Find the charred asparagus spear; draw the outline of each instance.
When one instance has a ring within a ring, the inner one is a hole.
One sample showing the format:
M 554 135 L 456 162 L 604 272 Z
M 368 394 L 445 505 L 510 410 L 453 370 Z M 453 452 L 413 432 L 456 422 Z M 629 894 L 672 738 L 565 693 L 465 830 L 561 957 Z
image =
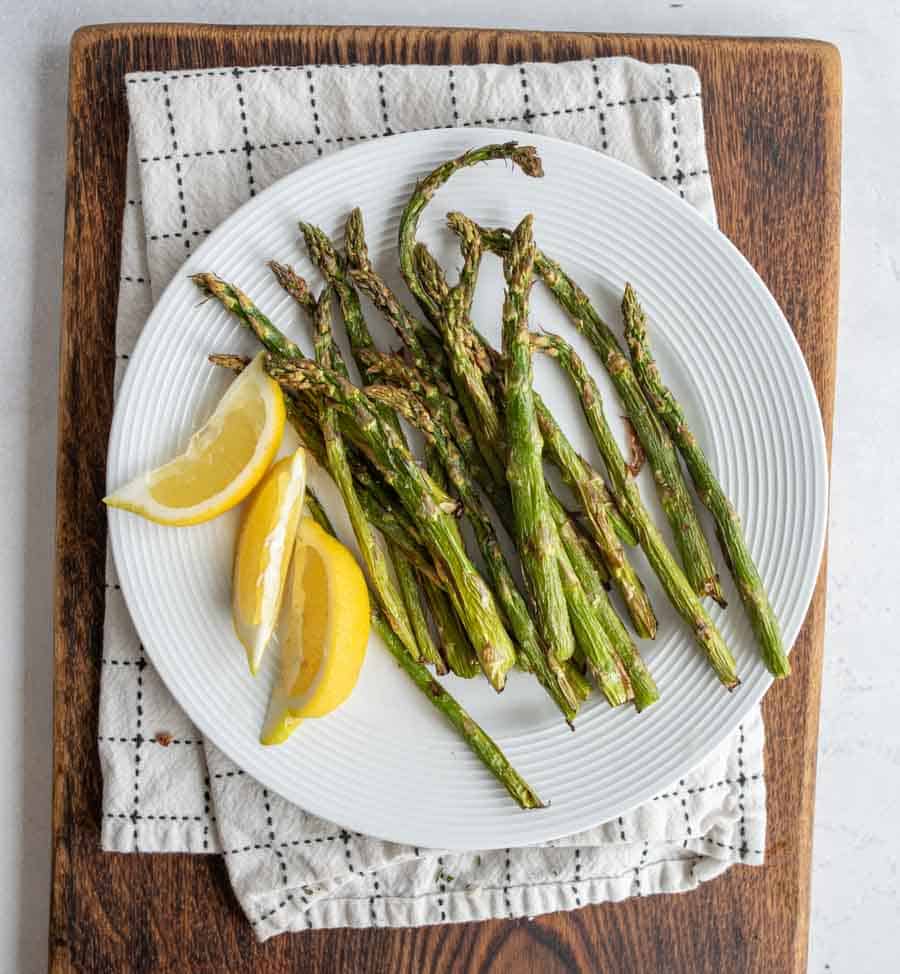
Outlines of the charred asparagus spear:
M 535 608 L 538 627 L 553 657 L 562 662 L 572 657 L 575 647 L 575 639 L 569 619 L 559 564 L 561 546 L 551 518 L 542 464 L 543 443 L 535 414 L 532 392 L 532 363 L 528 327 L 528 295 L 531 288 L 534 250 L 531 217 L 526 217 L 514 232 L 510 248 L 504 259 L 504 271 L 507 287 L 503 310 L 503 342 L 506 367 L 504 378 L 505 433 L 508 446 L 507 478 L 512 499 L 518 548 L 532 603 Z
M 446 429 L 450 428 L 449 418 L 442 408 L 441 397 L 437 396 L 437 403 L 427 394 L 430 384 L 415 367 L 408 365 L 399 356 L 379 353 L 367 354 L 371 372 L 382 382 L 404 392 L 409 392 L 425 402 L 436 423 Z M 474 461 L 460 449 L 464 465 L 470 476 L 487 494 L 510 535 L 514 535 L 515 531 L 507 485 L 497 486 L 490 477 L 489 473 L 478 457 Z M 554 519 L 557 524 L 568 523 L 573 537 L 579 546 L 587 546 L 591 543 L 575 529 L 569 514 L 551 490 L 547 493 L 554 512 Z M 604 565 L 597 569 L 601 573 L 604 584 L 610 579 Z
M 472 679 L 481 672 L 478 656 L 460 625 L 454 609 L 452 601 L 446 592 L 430 588 L 427 592 L 428 599 L 443 655 L 451 672 L 464 679 Z M 448 483 L 442 466 L 439 459 L 432 449 L 427 449 L 426 469 L 430 477 L 444 489 L 448 491 Z M 386 403 L 390 408 L 395 409 L 390 403 Z M 397 410 L 401 416 L 403 411 Z
M 363 375 L 367 376 L 363 355 L 375 346 L 364 317 L 358 295 L 346 272 L 345 262 L 327 236 L 320 228 L 308 223 L 301 223 L 300 228 L 310 255 L 337 296 L 354 358 Z M 438 673 L 445 671 L 445 664 L 434 642 L 423 610 L 419 585 L 411 565 L 388 540 L 388 549 L 411 630 L 422 658 L 435 666 Z M 331 332 L 330 323 L 326 333 L 319 331 L 316 344 L 316 357 L 320 364 L 330 367 L 347 377 L 347 373 L 338 347 Z M 309 292 L 304 281 L 290 268 L 271 261 L 270 266 L 280 283 L 303 307 L 306 303 L 304 294 Z M 395 417 L 388 415 L 387 420 L 393 420 L 396 432 L 401 433 Z M 334 408 L 324 405 L 323 409 L 330 413 Z
M 490 358 L 471 326 L 469 313 L 477 268 L 481 258 L 479 233 L 467 233 L 465 225 L 459 227 L 464 262 L 456 288 L 448 287 L 439 266 L 431 258 L 424 246 L 415 244 L 415 228 L 422 210 L 436 190 L 458 169 L 489 158 L 510 158 L 531 175 L 540 175 L 540 164 L 532 150 L 519 150 L 513 143 L 508 145 L 487 147 L 481 152 L 469 153 L 438 168 L 419 184 L 403 215 L 400 233 L 401 266 L 408 285 L 429 317 L 442 333 L 457 385 L 475 405 L 476 418 L 470 419 L 482 433 L 479 445 L 496 478 L 496 462 L 511 444 L 495 439 L 500 423 L 498 411 L 486 387 L 484 375 L 490 371 Z M 555 571 L 544 576 L 545 585 L 533 589 L 531 596 L 553 601 L 563 611 L 553 616 L 561 625 L 566 621 L 567 609 L 578 613 L 576 606 L 566 606 L 564 597 L 560 606 L 561 581 L 554 583 Z M 566 654 L 574 650 L 574 635 L 569 625 L 563 631 L 569 635 L 561 653 Z M 558 549 L 559 541 L 548 517 L 545 522 L 550 542 Z M 521 547 L 523 540 L 518 538 L 524 565 L 533 564 L 533 553 Z M 583 639 L 589 618 L 588 612 L 580 612 L 580 623 Z M 570 601 L 578 597 L 571 584 L 567 593 Z M 552 587 L 548 596 L 546 583 Z M 541 472 L 541 487 L 545 483 Z
M 690 627 L 697 641 L 722 683 L 730 689 L 734 688 L 739 682 L 733 657 L 689 582 L 671 554 L 643 503 L 638 488 L 604 416 L 599 391 L 583 363 L 568 343 L 556 335 L 545 333 L 531 336 L 534 347 L 556 358 L 568 374 L 578 393 L 584 413 L 603 459 L 620 507 L 635 529 L 642 547 L 652 568 L 660 580 L 672 604 Z
M 430 321 L 437 326 L 442 314 L 442 309 L 425 290 L 420 281 L 415 265 L 414 253 L 416 232 L 421 213 L 439 189 L 459 170 L 487 161 L 509 159 L 528 176 L 541 177 L 543 173 L 539 157 L 533 147 L 523 147 L 514 142 L 502 144 L 493 144 L 471 150 L 456 158 L 449 160 L 434 170 L 418 183 L 402 214 L 399 229 L 399 250 L 401 271 L 409 289 L 420 305 Z
M 547 457 L 560 471 L 566 481 L 576 494 L 581 494 L 579 481 L 592 481 L 595 487 L 590 490 L 592 501 L 602 503 L 619 539 L 632 547 L 638 543 L 633 531 L 615 507 L 602 479 L 575 451 L 538 393 L 534 391 L 534 403 Z M 424 245 L 416 244 L 415 258 L 421 282 L 434 301 L 441 305 L 449 299 L 450 289 L 442 270 Z M 468 347 L 478 349 L 472 356 L 485 375 L 502 373 L 502 357 L 468 321 Z M 478 228 L 467 218 L 457 213 L 450 213 L 447 222 L 461 238 L 465 247 L 473 236 L 466 231 L 471 227 L 478 233 Z M 603 536 L 594 536 L 599 546 L 603 547 Z M 495 389 L 495 401 L 499 396 Z
M 529 613 L 528 606 L 519 591 L 493 525 L 473 484 L 460 454 L 439 422 L 430 415 L 422 402 L 411 392 L 388 386 L 373 386 L 366 390 L 370 396 L 388 404 L 423 432 L 439 457 L 453 486 L 458 491 L 482 555 L 490 573 L 499 604 L 517 641 L 524 667 L 533 672 L 569 720 L 573 720 L 581 699 L 579 688 L 572 683 L 570 674 L 547 653 Z M 614 673 L 616 668 L 612 664 L 609 669 Z
M 499 446 L 502 427 L 496 400 L 496 376 L 492 376 L 490 364 L 481 353 L 472 333 L 469 312 L 482 252 L 480 241 L 463 241 L 463 264 L 456 287 L 450 286 L 441 267 L 423 244 L 419 242 L 414 245 L 413 260 L 423 291 L 441 312 L 437 319 L 454 388 L 464 410 L 467 422 L 475 432 L 475 439 L 496 485 L 505 483 L 501 450 Z
M 503 440 L 502 424 L 484 374 L 474 361 L 467 323 L 473 292 L 472 281 L 480 261 L 480 252 L 470 251 L 464 255 L 464 263 L 458 284 L 450 289 L 445 302 L 440 306 L 441 312 L 438 322 L 454 385 L 460 395 L 467 421 L 484 460 L 496 483 L 503 483 L 503 459 L 501 447 Z
M 299 275 L 288 265 L 270 259 L 267 264 L 280 285 L 294 300 L 310 319 L 314 317 L 317 302 L 305 279 Z
M 409 513 L 417 523 L 433 557 L 446 571 L 455 608 L 478 654 L 483 670 L 495 689 L 501 690 L 505 684 L 506 674 L 515 662 L 515 650 L 499 614 L 493 593 L 468 558 L 456 523 L 442 506 L 443 491 L 418 465 L 395 432 L 382 421 L 363 392 L 332 371 L 321 368 L 307 361 L 271 356 L 267 366 L 270 374 L 288 390 L 311 390 L 330 401 L 355 424 L 374 461 L 398 495 Z
M 630 684 L 569 560 L 552 518 L 542 464 L 543 445 L 533 403 L 531 348 L 528 331 L 528 295 L 531 288 L 534 245 L 531 218 L 526 216 L 514 233 L 512 245 L 503 262 L 507 286 L 503 312 L 503 336 L 505 369 L 503 385 L 508 455 L 507 477 L 512 498 L 517 541 L 539 626 L 552 658 L 568 660 L 577 643 L 589 660 L 603 691 L 613 706 L 632 697 Z M 560 638 L 569 638 L 564 651 Z
M 608 597 L 605 589 L 603 577 L 599 574 L 598 567 L 586 545 L 581 544 L 581 540 L 561 506 L 551 506 L 551 512 L 560 534 L 561 540 L 569 562 L 585 593 L 589 607 L 602 626 L 628 678 L 636 709 L 641 711 L 659 699 L 659 692 L 650 672 Z
M 682 408 L 662 379 L 650 348 L 644 313 L 630 284 L 626 284 L 622 307 L 625 324 L 625 335 L 635 372 L 648 401 L 666 426 L 687 467 L 700 499 L 711 513 L 715 521 L 718 540 L 737 587 L 767 667 L 773 675 L 780 678 L 790 674 L 790 666 L 782 641 L 778 622 L 770 604 L 761 578 L 745 541 L 738 516 L 714 474 L 704 453 L 689 428 Z
M 414 263 L 421 285 L 434 303 L 439 307 L 443 307 L 449 298 L 451 288 L 443 269 L 424 243 L 417 241 L 414 248 Z M 487 379 L 496 378 L 495 373 L 496 363 L 491 357 L 491 351 L 481 343 L 472 340 L 475 336 L 466 335 L 465 340 L 467 350 L 472 354 L 475 363 Z M 470 277 L 467 287 L 474 291 L 474 273 L 478 268 L 483 250 L 481 243 L 461 238 L 461 249 L 464 255 L 467 249 L 477 256 L 477 260 L 471 264 L 468 270 L 462 268 Z
M 683 568 L 696 594 L 711 597 L 721 604 L 725 603 L 715 566 L 678 462 L 678 458 L 668 434 L 647 403 L 636 377 L 613 332 L 600 316 L 582 289 L 562 269 L 557 263 L 538 250 L 535 256 L 535 270 L 580 331 L 586 336 L 598 353 L 614 385 L 641 444 L 653 474 L 659 498 L 676 540 Z M 480 228 L 487 249 L 501 255 L 510 247 L 510 235 L 508 230 Z
M 535 792 L 515 770 L 501 750 L 455 699 L 430 673 L 427 668 L 413 659 L 396 636 L 373 599 L 372 604 L 372 623 L 397 663 L 413 681 L 432 705 L 444 715 L 490 772 L 494 775 L 516 802 L 524 809 L 544 807 Z M 323 509 L 311 491 L 307 491 L 306 502 L 309 512 L 322 528 L 333 535 L 334 531 Z
M 387 403 L 423 432 L 436 447 L 464 504 L 486 563 L 489 567 L 497 596 L 523 653 L 519 663 L 535 672 L 569 719 L 573 716 L 562 706 L 576 707 L 580 694 L 576 675 L 569 666 L 559 670 L 553 663 L 540 665 L 540 654 L 546 654 L 535 629 L 526 604 L 519 593 L 508 565 L 502 557 L 499 541 L 474 487 L 472 472 L 447 435 L 440 417 L 430 415 L 417 400 L 421 386 L 413 371 L 393 356 L 380 359 L 379 374 L 394 379 L 395 385 L 368 388 L 368 395 Z M 649 686 L 653 689 L 644 693 L 638 706 L 645 706 L 658 696 L 643 662 L 630 663 L 637 653 L 606 596 L 604 586 L 608 577 L 603 567 L 593 562 L 589 543 L 579 532 L 560 502 L 550 494 L 551 512 L 563 545 L 567 568 L 571 565 L 587 600 L 615 646 L 618 638 L 622 651 L 618 653 L 630 678 L 633 670 L 636 690 Z M 495 506 L 511 534 L 515 531 L 508 490 L 492 494 Z M 554 671 L 563 694 L 563 702 L 556 698 L 547 681 Z M 600 654 L 595 662 L 598 673 L 606 672 L 609 662 Z M 609 668 L 613 699 L 617 699 L 616 668 Z M 587 640 L 602 647 L 602 637 Z M 579 594 L 570 589 L 569 597 L 579 600 Z M 582 617 L 584 613 L 583 603 L 579 601 Z
M 420 656 L 420 648 L 413 631 L 404 601 L 392 580 L 387 559 L 372 531 L 364 510 L 357 497 L 343 439 L 340 433 L 337 410 L 327 401 L 320 406 L 320 426 L 324 440 L 327 468 L 338 487 L 347 510 L 363 559 L 382 611 L 391 627 L 411 655 L 417 660 Z M 331 287 L 327 286 L 317 302 L 314 315 L 316 360 L 321 366 L 334 369 L 344 365 L 340 359 L 335 360 L 332 354 L 333 335 L 331 329 Z
M 428 587 L 426 594 L 441 648 L 450 672 L 463 679 L 472 679 L 482 672 L 477 655 L 459 624 L 451 602 L 439 591 Z
M 498 451 L 501 425 L 482 371 L 478 368 L 472 356 L 465 323 L 471 303 L 472 289 L 469 285 L 477 270 L 481 250 L 472 249 L 464 255 L 465 265 L 458 284 L 451 291 L 447 301 L 442 303 L 435 301 L 420 279 L 415 260 L 416 232 L 421 213 L 437 191 L 458 170 L 488 160 L 508 159 L 529 175 L 542 176 L 540 161 L 533 147 L 519 147 L 516 143 L 491 145 L 472 150 L 439 166 L 417 184 L 401 216 L 399 232 L 399 251 L 401 271 L 409 289 L 442 337 L 454 385 L 480 450 L 497 483 L 503 483 L 503 457 Z
M 474 388 L 473 400 L 484 404 L 480 421 L 488 420 L 485 429 L 493 430 L 501 426 L 499 402 L 485 399 L 487 374 L 503 369 L 499 356 L 473 328 L 469 315 L 477 270 L 481 258 L 480 233 L 476 225 L 460 214 L 450 214 L 449 223 L 460 239 L 464 261 L 458 286 L 450 288 L 441 268 L 421 242 L 413 247 L 413 261 L 420 289 L 435 310 L 444 316 L 435 318 L 442 327 L 445 342 L 452 342 L 457 354 L 454 372 L 470 393 Z M 569 481 L 575 481 L 594 518 L 595 538 L 617 583 L 634 615 L 638 632 L 642 635 L 655 635 L 655 618 L 643 587 L 627 560 L 611 525 L 613 518 L 621 524 L 622 520 L 609 501 L 605 488 L 571 446 L 538 395 L 532 391 L 532 397 L 539 423 L 550 434 L 544 444 L 549 447 L 555 461 Z M 505 455 L 510 447 L 506 436 L 494 443 L 493 454 Z M 548 485 L 548 503 L 558 503 Z M 499 513 L 504 514 L 496 496 L 492 496 Z M 515 146 L 502 146 L 503 151 L 515 152 Z M 625 529 L 626 536 L 634 543 L 630 529 Z M 455 161 L 465 165 L 468 156 Z M 499 399 L 499 391 L 495 389 L 493 394 Z M 527 553 L 520 551 L 525 562 Z
M 361 353 L 376 348 L 367 326 L 357 292 L 348 275 L 345 262 L 325 233 L 319 228 L 311 224 L 300 222 L 300 226 L 310 257 L 322 273 L 326 281 L 333 287 L 338 298 L 345 327 L 350 341 L 351 350 L 366 384 L 369 380 Z
M 637 634 L 644 638 L 655 638 L 657 621 L 644 586 L 627 557 L 609 516 L 609 509 L 612 505 L 601 477 L 590 477 L 584 462 L 561 432 L 555 423 L 540 422 L 539 412 L 537 417 L 545 445 L 551 440 L 563 479 L 579 497 L 612 582 L 624 601 Z
M 535 391 L 535 408 L 545 447 L 545 458 L 557 468 L 565 481 L 579 499 L 592 527 L 592 533 L 599 547 L 603 550 L 605 533 L 594 528 L 596 517 L 591 515 L 591 509 L 598 505 L 621 543 L 633 547 L 637 545 L 637 539 L 631 527 L 618 510 L 602 475 L 582 456 L 577 452 L 562 430 L 539 394 Z M 655 625 L 652 632 L 640 634 L 652 638 L 655 631 Z M 618 552 L 620 546 L 610 549 Z
M 425 363 L 443 373 L 445 368 L 446 360 L 439 336 L 405 307 L 376 271 L 370 257 L 366 241 L 362 214 L 360 208 L 355 208 L 348 216 L 345 229 L 345 245 L 348 272 L 356 285 L 373 303 L 395 330 L 413 356 L 414 363 L 421 371 L 428 371 Z
M 534 391 L 534 403 L 547 457 L 558 469 L 575 493 L 581 495 L 580 482 L 590 482 L 593 486 L 586 488 L 590 496 L 590 503 L 600 503 L 620 540 L 629 545 L 636 546 L 637 540 L 631 528 L 616 508 L 602 479 L 578 453 L 571 444 L 539 394 Z M 423 244 L 417 243 L 414 254 L 421 284 L 435 303 L 442 307 L 450 298 L 450 288 L 442 268 Z M 486 377 L 502 372 L 502 357 L 469 321 L 460 324 L 462 338 L 473 360 Z M 462 213 L 449 213 L 447 217 L 448 226 L 459 236 L 463 248 L 471 248 L 480 235 L 478 227 Z M 605 534 L 595 534 L 594 539 L 600 548 L 604 548 Z M 496 407 L 500 405 L 497 388 L 493 390 Z M 618 561 L 617 544 L 611 553 L 614 561 Z M 467 272 L 465 263 L 461 274 Z M 467 286 L 474 289 L 474 281 Z

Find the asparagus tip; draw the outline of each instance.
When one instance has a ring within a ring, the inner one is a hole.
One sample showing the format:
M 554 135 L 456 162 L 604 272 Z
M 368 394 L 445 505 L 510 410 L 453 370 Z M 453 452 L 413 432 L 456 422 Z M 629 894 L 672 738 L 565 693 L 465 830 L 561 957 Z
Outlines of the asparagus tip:
M 334 273 L 339 265 L 339 260 L 336 252 L 330 240 L 323 230 L 313 224 L 299 220 L 298 224 L 311 259 L 318 266 L 329 276 Z
M 526 214 L 512 233 L 509 253 L 505 257 L 503 262 L 504 274 L 508 285 L 522 286 L 526 279 L 530 282 L 534 256 L 533 226 L 534 220 L 533 214 Z
M 204 272 L 189 275 L 189 279 L 198 287 L 209 294 L 211 283 L 217 279 L 216 275 Z
M 248 357 L 229 354 L 216 353 L 208 354 L 208 360 L 210 364 L 228 369 L 235 373 L 239 373 L 249 364 L 250 360 Z
M 345 226 L 345 247 L 348 264 L 351 269 L 360 270 L 367 263 L 368 253 L 366 244 L 362 212 L 359 207 L 355 207 L 349 212 Z
M 460 211 L 449 211 L 446 216 L 446 222 L 449 229 L 459 236 L 466 237 L 477 238 L 480 242 L 480 231 L 476 224 L 468 217 Z
M 527 175 L 533 177 L 542 177 L 544 173 L 541 160 L 535 146 L 517 146 L 513 152 L 511 158 L 522 170 Z
M 643 318 L 643 312 L 637 299 L 636 294 L 630 282 L 626 282 L 624 289 L 622 303 L 622 309 L 623 315 L 627 318 L 632 315 L 639 315 Z

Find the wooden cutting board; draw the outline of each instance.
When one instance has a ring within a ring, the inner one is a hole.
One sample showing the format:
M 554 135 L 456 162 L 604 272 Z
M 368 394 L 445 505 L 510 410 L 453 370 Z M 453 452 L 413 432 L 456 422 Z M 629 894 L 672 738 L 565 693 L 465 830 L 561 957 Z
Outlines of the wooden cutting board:
M 736 867 L 691 894 L 650 897 L 520 921 L 496 921 L 405 930 L 347 930 L 286 935 L 259 946 L 237 905 L 219 856 L 101 854 L 99 847 L 101 779 L 96 742 L 102 632 L 106 522 L 103 507 L 107 439 L 111 420 L 120 237 L 124 200 L 127 122 L 123 77 L 126 71 L 318 62 L 415 63 L 518 62 L 616 55 L 694 65 L 702 78 L 709 156 L 721 227 L 756 267 L 786 313 L 810 367 L 830 445 L 838 299 L 841 87 L 839 54 L 832 46 L 806 41 L 402 28 L 295 28 L 133 24 L 83 28 L 72 40 L 67 165 L 67 204 L 60 365 L 55 633 L 53 864 L 49 965 L 53 971 L 210 971 L 375 972 L 480 971 L 729 972 L 801 972 L 806 967 L 813 804 L 825 602 L 824 565 L 804 628 L 791 656 L 795 674 L 766 696 L 769 835 L 765 868 Z

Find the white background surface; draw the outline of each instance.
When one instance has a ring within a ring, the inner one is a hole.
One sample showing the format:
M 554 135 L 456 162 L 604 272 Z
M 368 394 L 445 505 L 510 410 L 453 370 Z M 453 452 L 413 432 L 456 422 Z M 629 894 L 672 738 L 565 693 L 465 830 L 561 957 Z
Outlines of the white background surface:
M 896 718 L 900 655 L 893 643 L 900 553 L 897 507 L 900 460 L 895 445 L 900 389 L 900 258 L 896 180 L 900 155 L 900 10 L 893 0 L 848 4 L 835 0 L 605 0 L 569 0 L 563 5 L 536 5 L 530 14 L 515 0 L 404 3 L 398 0 L 312 0 L 305 2 L 254 2 L 256 22 L 433 24 L 649 32 L 808 36 L 832 41 L 840 47 L 844 66 L 844 155 L 841 323 L 832 489 L 828 620 L 816 815 L 810 972 L 893 970 L 897 960 L 896 923 L 900 910 L 897 822 L 900 811 L 900 726 Z M 0 972 L 45 970 L 49 879 L 52 573 L 57 349 L 64 196 L 65 111 L 68 37 L 80 24 L 131 19 L 246 23 L 248 3 L 229 0 L 61 3 L 57 0 L 5 0 L 0 6 L 0 129 L 5 133 L 0 148 L 0 291 L 3 295 L 0 430 L 0 618 L 7 636 L 0 655 L 0 873 L 5 908 L 0 913 Z

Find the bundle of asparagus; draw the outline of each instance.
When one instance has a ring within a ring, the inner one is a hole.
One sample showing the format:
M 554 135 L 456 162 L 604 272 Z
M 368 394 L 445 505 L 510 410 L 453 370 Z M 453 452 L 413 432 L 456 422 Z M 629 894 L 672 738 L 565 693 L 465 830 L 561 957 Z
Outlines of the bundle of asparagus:
M 374 595 L 373 620 L 396 660 L 524 808 L 541 804 L 494 744 L 427 670 L 470 678 L 481 672 L 499 692 L 514 665 L 533 675 L 571 725 L 593 682 L 613 707 L 631 701 L 641 711 L 659 698 L 657 687 L 608 594 L 609 586 L 620 596 L 638 636 L 654 638 L 657 618 L 624 546 L 638 544 L 723 684 L 732 689 L 739 682 L 733 658 L 701 602 L 705 595 L 725 604 L 715 568 L 677 459 L 681 452 L 701 499 L 715 517 L 718 536 L 772 673 L 783 677 L 789 670 L 775 619 L 729 503 L 650 356 L 643 315 L 629 287 L 623 305 L 632 364 L 577 284 L 535 246 L 530 215 L 512 231 L 481 228 L 460 213 L 449 214 L 448 223 L 459 239 L 463 267 L 454 286 L 416 235 L 421 212 L 453 173 L 482 161 L 508 160 L 532 178 L 543 174 L 536 150 L 511 143 L 481 147 L 444 163 L 417 185 L 400 219 L 399 265 L 423 318 L 405 306 L 374 268 L 366 245 L 362 214 L 354 209 L 347 221 L 343 253 L 317 226 L 299 224 L 309 253 L 326 282 L 319 298 L 289 266 L 270 263 L 274 276 L 313 322 L 315 355 L 311 361 L 239 288 L 207 272 L 192 280 L 249 328 L 269 352 L 267 369 L 282 387 L 291 421 L 309 452 L 332 475 L 347 508 Z M 529 333 L 529 295 L 535 278 L 542 280 L 600 353 L 647 459 L 677 543 L 682 566 L 669 551 L 641 500 L 634 468 L 625 461 L 605 419 L 596 384 L 570 345 L 556 335 Z M 575 450 L 532 385 L 532 355 L 537 349 L 559 360 L 578 393 L 610 483 Z M 484 252 L 500 254 L 506 281 L 502 352 L 492 348 L 472 323 L 472 301 Z M 362 292 L 386 319 L 404 344 L 401 354 L 377 349 L 359 300 Z M 332 332 L 332 301 L 336 296 L 362 385 L 355 385 Z M 557 467 L 582 509 L 570 513 L 545 476 L 544 461 Z M 424 467 L 411 453 L 399 417 L 424 433 L 428 456 Z M 523 587 L 504 553 L 494 516 L 513 540 L 521 563 Z M 457 518 L 469 520 L 486 576 L 472 562 Z M 212 355 L 214 363 L 239 371 L 246 362 L 231 355 Z M 309 510 L 328 530 L 327 517 L 312 497 Z

